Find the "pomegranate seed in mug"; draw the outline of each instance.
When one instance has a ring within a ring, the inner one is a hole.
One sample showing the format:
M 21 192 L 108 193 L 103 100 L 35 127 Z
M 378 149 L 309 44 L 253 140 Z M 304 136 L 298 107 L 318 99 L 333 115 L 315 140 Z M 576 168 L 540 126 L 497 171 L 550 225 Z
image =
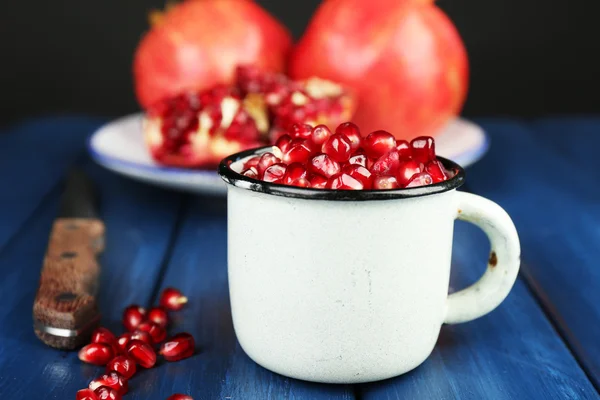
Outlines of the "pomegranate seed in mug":
M 312 131 L 311 139 L 314 145 L 318 147 L 322 146 L 329 138 L 332 134 L 328 127 L 324 125 L 319 125 L 315 127 L 314 127 Z
M 425 172 L 421 172 L 413 176 L 410 181 L 409 181 L 405 187 L 408 188 L 429 185 L 433 183 L 433 181 L 432 176 Z
M 400 157 L 398 151 L 394 149 L 386 154 L 378 158 L 374 163 L 371 168 L 371 172 L 376 175 L 395 175 L 400 165 Z
M 373 179 L 373 188 L 383 190 L 396 189 L 400 187 L 395 177 L 391 176 L 378 176 Z
M 351 143 L 349 139 L 344 135 L 337 133 L 329 138 L 322 146 L 322 152 L 328 155 L 333 160 L 337 162 L 343 163 L 348 161 L 351 155 L 352 149 Z
M 346 165 L 343 169 L 343 173 L 349 175 L 363 184 L 363 189 L 372 189 L 372 173 L 366 168 L 360 165 L 355 164 L 353 165 Z
M 421 172 L 420 164 L 412 160 L 410 160 L 400 164 L 400 165 L 395 176 L 397 180 L 400 185 L 405 185 L 409 182 L 413 175 Z
M 396 150 L 398 151 L 399 155 L 402 160 L 408 160 L 411 158 L 412 154 L 412 150 L 409 143 L 405 140 L 397 140 L 396 143 Z
M 326 154 L 320 154 L 315 156 L 309 161 L 308 166 L 311 173 L 320 175 L 328 178 L 339 173 L 341 169 L 339 163 L 333 160 Z
M 313 129 L 311 125 L 305 124 L 293 124 L 290 129 L 290 133 L 293 138 L 309 139 L 311 137 Z
M 302 163 L 291 163 L 287 168 L 283 180 L 283 184 L 291 184 L 295 181 L 302 178 L 306 178 L 307 174 L 307 171 L 305 167 Z
M 289 149 L 292 141 L 293 140 L 291 136 L 287 134 L 286 134 L 278 138 L 274 146 L 277 146 L 281 151 L 281 152 L 285 154 Z
M 363 147 L 368 157 L 372 159 L 377 159 L 390 151 L 395 148 L 396 144 L 395 137 L 391 133 L 382 130 L 378 130 L 371 133 L 364 139 Z
M 314 174 L 310 179 L 310 183 L 312 188 L 323 189 L 325 189 L 327 185 L 328 179 L 328 178 L 318 175 Z
M 363 150 L 359 150 L 351 156 L 348 162 L 348 164 L 356 164 L 364 166 L 362 167 L 367 167 L 368 160 L 366 155 L 365 155 Z
M 442 163 L 438 159 L 430 162 L 425 166 L 425 170 L 432 178 L 434 183 L 445 181 L 448 177 L 447 173 Z
M 360 148 L 362 143 L 362 137 L 359 129 L 356 125 L 351 122 L 345 122 L 337 127 L 335 133 L 344 135 L 350 140 L 352 152 Z
M 280 163 L 270 166 L 265 172 L 263 178 L 264 182 L 269 182 L 278 183 L 282 182 L 286 172 L 286 168 L 285 164 Z
M 416 161 L 422 163 L 427 163 L 436 159 L 435 152 L 435 146 L 433 138 L 429 137 L 418 137 L 411 141 L 412 154 L 412 158 Z
M 361 182 L 350 175 L 343 173 L 330 177 L 327 184 L 327 188 L 331 189 L 342 190 L 361 190 L 365 188 Z

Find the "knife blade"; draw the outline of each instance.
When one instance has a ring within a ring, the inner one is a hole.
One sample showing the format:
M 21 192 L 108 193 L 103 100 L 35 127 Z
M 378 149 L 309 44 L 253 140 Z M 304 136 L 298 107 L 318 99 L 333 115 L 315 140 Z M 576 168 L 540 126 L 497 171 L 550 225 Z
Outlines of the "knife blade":
M 97 259 L 104 247 L 104 236 L 105 228 L 97 213 L 97 197 L 92 181 L 84 172 L 78 169 L 72 169 L 67 177 L 58 216 L 53 225 L 41 272 L 39 285 L 33 307 L 34 330 L 39 339 L 50 346 L 61 349 L 73 349 L 84 343 L 89 337 L 93 329 L 98 325 L 100 317 L 96 301 L 100 269 Z

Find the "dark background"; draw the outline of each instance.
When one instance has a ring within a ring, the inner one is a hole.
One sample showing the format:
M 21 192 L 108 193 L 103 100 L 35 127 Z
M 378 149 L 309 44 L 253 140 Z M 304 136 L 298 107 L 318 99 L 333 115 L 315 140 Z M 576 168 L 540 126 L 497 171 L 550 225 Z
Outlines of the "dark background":
M 31 115 L 73 112 L 115 116 L 138 110 L 132 90 L 131 59 L 138 40 L 147 27 L 147 14 L 150 9 L 164 7 L 164 0 L 34 0 L 0 0 L 0 124 Z M 528 117 L 553 114 L 594 113 L 600 110 L 599 90 L 600 50 L 597 18 L 600 13 L 600 2 L 593 0 L 441 0 L 436 3 L 450 15 L 465 41 L 471 64 L 470 94 L 463 113 L 468 116 L 505 115 Z M 319 0 L 259 0 L 261 4 L 288 26 L 296 38 L 300 36 Z

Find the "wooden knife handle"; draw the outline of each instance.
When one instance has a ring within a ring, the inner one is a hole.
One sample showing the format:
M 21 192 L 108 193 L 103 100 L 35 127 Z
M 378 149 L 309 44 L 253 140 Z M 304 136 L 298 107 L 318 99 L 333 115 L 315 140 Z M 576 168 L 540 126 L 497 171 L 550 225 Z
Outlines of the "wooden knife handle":
M 100 220 L 69 218 L 56 220 L 53 226 L 41 273 L 39 286 L 33 307 L 34 329 L 38 337 L 45 343 L 53 347 L 64 349 L 73 349 L 85 341 L 100 319 L 95 298 L 98 286 L 100 268 L 96 258 L 104 247 L 104 225 Z

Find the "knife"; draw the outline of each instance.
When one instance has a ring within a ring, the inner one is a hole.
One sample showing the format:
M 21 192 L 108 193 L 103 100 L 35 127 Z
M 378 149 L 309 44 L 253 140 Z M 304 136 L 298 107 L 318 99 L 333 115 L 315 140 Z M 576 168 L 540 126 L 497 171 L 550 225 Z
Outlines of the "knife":
M 96 206 L 96 195 L 92 182 L 82 170 L 74 169 L 68 174 L 58 217 L 54 222 L 42 267 L 39 285 L 33 307 L 34 330 L 39 339 L 47 345 L 61 349 L 74 349 L 88 340 L 93 329 L 98 325 L 100 318 L 96 302 L 96 294 L 98 286 L 100 267 L 97 261 L 97 257 L 104 247 L 104 225 L 98 216 Z

